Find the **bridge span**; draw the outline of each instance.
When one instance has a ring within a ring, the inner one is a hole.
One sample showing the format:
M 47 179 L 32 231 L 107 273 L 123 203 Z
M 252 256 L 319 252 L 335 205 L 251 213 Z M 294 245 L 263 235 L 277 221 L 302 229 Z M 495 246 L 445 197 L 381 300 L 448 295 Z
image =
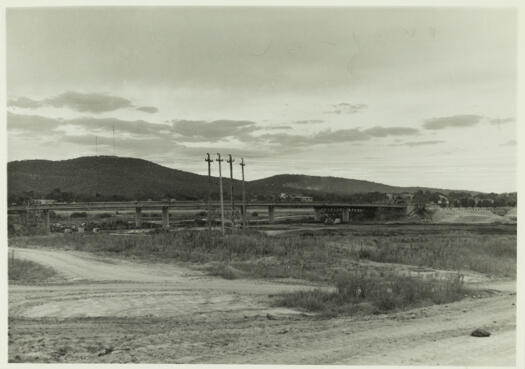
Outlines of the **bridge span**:
M 205 201 L 130 201 L 126 202 L 89 202 L 17 205 L 8 207 L 8 214 L 17 214 L 31 212 L 42 212 L 45 229 L 49 232 L 50 226 L 50 211 L 87 211 L 106 210 L 111 211 L 135 209 L 135 222 L 137 229 L 142 226 L 142 210 L 158 210 L 162 212 L 162 222 L 164 227 L 169 227 L 169 209 L 197 209 L 220 208 L 220 202 L 214 201 L 209 203 Z M 268 209 L 268 222 L 274 222 L 275 208 L 306 208 L 313 209 L 318 220 L 325 215 L 340 217 L 342 223 L 349 223 L 352 214 L 361 214 L 372 217 L 379 215 L 403 215 L 407 213 L 407 205 L 401 204 L 362 204 L 338 202 L 266 202 L 248 202 L 244 205 L 240 203 L 235 204 L 235 208 L 239 208 L 242 215 L 249 207 L 254 208 L 264 207 Z M 231 204 L 225 201 L 224 206 L 225 211 L 231 211 Z

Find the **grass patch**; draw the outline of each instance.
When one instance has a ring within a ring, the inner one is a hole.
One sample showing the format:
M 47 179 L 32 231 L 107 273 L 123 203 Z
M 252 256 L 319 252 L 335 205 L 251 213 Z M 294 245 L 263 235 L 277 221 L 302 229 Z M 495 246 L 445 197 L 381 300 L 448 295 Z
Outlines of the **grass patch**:
M 31 246 L 61 248 L 88 251 L 108 256 L 136 258 L 160 262 L 178 261 L 201 264 L 215 263 L 229 265 L 246 277 L 269 278 L 293 278 L 334 284 L 337 276 L 341 272 L 355 270 L 364 259 L 383 263 L 396 263 L 440 269 L 462 271 L 474 271 L 497 276 L 516 277 L 516 240 L 515 227 L 491 227 L 492 232 L 487 233 L 487 226 L 466 227 L 376 226 L 358 227 L 353 230 L 331 232 L 308 232 L 270 236 L 254 231 L 223 236 L 218 232 L 188 230 L 176 232 L 157 231 L 151 234 L 120 235 L 116 236 L 105 233 L 89 233 L 55 234 L 47 236 L 18 237 L 9 239 L 10 245 L 24 247 Z M 228 275 L 226 268 L 222 271 L 213 269 L 219 267 L 213 267 L 211 273 Z
M 28 260 L 20 259 L 10 257 L 8 261 L 8 278 L 9 282 L 14 282 L 24 284 L 35 284 L 43 282 L 57 274 L 53 269 Z
M 487 235 L 458 234 L 447 236 L 423 235 L 414 237 L 398 236 L 388 238 L 376 238 L 372 242 L 366 241 L 357 249 L 360 259 L 367 259 L 378 262 L 399 263 L 420 266 L 425 266 L 438 269 L 455 270 L 469 270 L 491 275 L 510 277 L 516 277 L 516 236 L 510 235 Z
M 447 303 L 458 300 L 468 294 L 460 274 L 450 279 L 420 279 L 400 274 L 399 268 L 380 263 L 394 263 L 456 271 L 474 271 L 492 275 L 516 278 L 516 226 L 498 226 L 439 227 L 431 226 L 375 226 L 357 226 L 352 229 L 321 232 L 308 231 L 270 236 L 254 231 L 223 236 L 218 232 L 187 230 L 176 232 L 157 231 L 151 234 L 111 235 L 106 233 L 84 234 L 56 234 L 48 236 L 17 237 L 8 239 L 11 246 L 47 247 L 89 251 L 100 255 L 160 262 L 176 261 L 197 264 L 209 273 L 226 279 L 245 278 L 292 278 L 309 280 L 329 288 L 280 295 L 276 303 L 281 306 L 299 308 L 329 316 L 392 311 L 426 305 Z M 373 265 L 363 261 L 379 262 Z
M 223 263 L 214 263 L 209 266 L 205 268 L 209 275 L 217 276 L 222 278 L 231 280 L 236 279 L 241 277 L 246 274 L 240 271 L 241 270 L 236 269 L 230 265 Z
M 347 272 L 339 274 L 336 279 L 334 291 L 330 291 L 318 289 L 288 293 L 280 295 L 275 304 L 279 306 L 294 308 L 299 308 L 329 316 L 344 315 L 350 315 L 358 313 L 374 314 L 420 306 L 448 303 L 459 300 L 469 292 L 463 285 L 463 280 L 461 274 L 446 280 L 422 280 L 411 277 L 390 274 L 381 276 L 361 271 L 362 272 Z

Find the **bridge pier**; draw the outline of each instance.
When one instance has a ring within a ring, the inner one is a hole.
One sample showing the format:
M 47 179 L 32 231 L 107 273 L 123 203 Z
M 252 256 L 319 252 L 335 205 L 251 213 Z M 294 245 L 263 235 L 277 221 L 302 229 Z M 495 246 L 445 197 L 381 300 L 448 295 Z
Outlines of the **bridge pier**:
M 273 223 L 274 221 L 274 208 L 275 210 L 274 206 L 270 205 L 269 207 L 268 205 L 268 215 L 269 223 Z
M 240 213 L 242 221 L 242 228 L 245 229 L 247 228 L 247 213 L 246 206 L 244 205 L 242 205 L 238 208 L 240 209 Z
M 44 229 L 46 234 L 49 234 L 50 232 L 50 214 L 49 210 L 43 210 L 43 215 Z
M 140 207 L 136 207 L 135 222 L 135 227 L 137 228 L 141 228 L 142 226 L 142 208 Z
M 162 222 L 163 228 L 169 228 L 169 208 L 167 207 L 162 207 Z
M 350 217 L 350 210 L 347 208 L 343 208 L 342 210 L 341 223 L 345 223 L 343 224 L 349 223 Z

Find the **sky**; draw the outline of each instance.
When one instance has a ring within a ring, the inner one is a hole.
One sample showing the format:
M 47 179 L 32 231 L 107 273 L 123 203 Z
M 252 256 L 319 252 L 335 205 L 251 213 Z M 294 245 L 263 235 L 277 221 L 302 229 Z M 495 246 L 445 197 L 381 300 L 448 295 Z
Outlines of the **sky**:
M 90 155 L 113 155 L 142 158 L 168 167 L 206 174 L 205 154 L 232 154 L 238 164 L 244 156 L 247 180 L 288 173 L 351 178 L 397 185 L 498 192 L 517 191 L 516 109 L 517 45 L 516 13 L 514 9 L 462 8 L 253 7 L 249 8 L 217 7 L 85 7 L 81 8 L 7 8 L 7 110 L 8 160 L 40 159 L 61 160 Z M 218 175 L 217 162 L 211 170 Z M 240 176 L 240 166 L 233 175 Z

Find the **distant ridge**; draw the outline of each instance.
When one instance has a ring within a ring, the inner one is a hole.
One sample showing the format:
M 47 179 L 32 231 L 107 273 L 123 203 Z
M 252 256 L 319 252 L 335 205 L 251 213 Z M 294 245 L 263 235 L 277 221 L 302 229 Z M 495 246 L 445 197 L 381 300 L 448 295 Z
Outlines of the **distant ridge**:
M 59 161 L 35 160 L 12 161 L 8 163 L 8 196 L 33 191 L 35 195 L 43 196 L 58 188 L 63 192 L 69 192 L 87 199 L 97 198 L 108 199 L 157 199 L 169 197 L 179 200 L 199 200 L 207 198 L 207 176 L 165 167 L 143 159 L 111 156 L 91 156 Z M 284 174 L 247 182 L 247 188 L 250 198 L 259 197 L 277 196 L 281 193 L 310 195 L 320 200 L 327 199 L 341 199 L 355 194 L 373 192 L 394 193 L 413 192 L 424 189 L 446 193 L 450 190 L 444 190 L 415 187 L 398 187 L 368 181 L 333 177 L 326 177 L 291 174 Z M 240 196 L 240 182 L 234 179 L 236 195 Z M 225 194 L 229 193 L 229 180 L 224 178 Z M 212 186 L 212 195 L 215 199 L 218 194 L 217 186 Z M 214 176 L 214 182 L 218 181 Z

